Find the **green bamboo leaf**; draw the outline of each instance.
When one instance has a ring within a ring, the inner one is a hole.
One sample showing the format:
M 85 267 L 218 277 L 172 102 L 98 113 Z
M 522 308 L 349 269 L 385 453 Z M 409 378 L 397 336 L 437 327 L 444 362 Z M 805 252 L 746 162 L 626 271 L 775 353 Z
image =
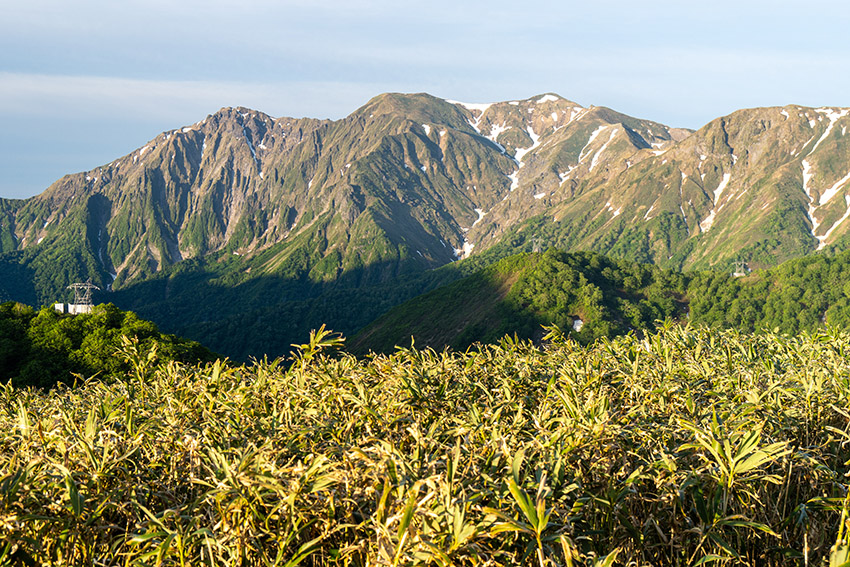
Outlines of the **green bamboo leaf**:
M 520 482 L 520 474 L 523 461 L 525 456 L 525 452 L 524 448 L 520 448 L 515 454 L 512 461 L 511 468 L 513 481 L 517 484 L 521 483 Z
M 705 564 L 718 561 L 727 561 L 728 557 L 721 556 L 711 554 L 713 555 L 706 555 L 701 558 L 693 564 L 693 567 L 698 567 Z
M 486 514 L 494 516 L 500 521 L 494 523 L 490 528 L 490 532 L 494 534 L 508 531 L 513 532 L 521 532 L 534 536 L 535 532 L 532 526 L 521 522 L 512 517 L 507 515 L 500 511 L 489 507 L 484 507 L 483 510 Z
M 715 533 L 709 533 L 708 538 L 719 546 L 731 556 L 736 559 L 740 557 L 736 550 L 723 538 L 719 535 Z
M 525 516 L 531 526 L 535 527 L 539 525 L 539 520 L 536 509 L 529 495 L 515 483 L 513 478 L 508 478 L 507 482 L 509 490 L 515 501 Z
M 411 489 L 408 499 L 398 526 L 397 536 L 400 541 L 404 533 L 406 533 L 411 523 L 416 506 L 417 494 L 415 489 Z
M 621 550 L 619 547 L 602 557 L 597 558 L 593 563 L 593 567 L 611 567 L 616 559 Z
M 391 492 L 391 486 L 388 479 L 384 479 L 383 490 L 378 503 L 375 514 L 376 519 L 379 524 L 384 524 L 388 511 L 388 503 Z
M 79 492 L 77 485 L 73 478 L 70 474 L 65 474 L 65 483 L 68 494 L 70 508 L 76 517 L 79 517 L 82 513 L 84 509 L 85 499 L 84 495 Z
M 150 532 L 136 535 L 129 539 L 129 543 L 133 544 L 137 544 L 144 543 L 153 539 L 158 538 L 163 538 L 169 536 L 168 532 L 162 531 L 155 532 Z
M 829 561 L 829 567 L 850 567 L 850 545 L 844 544 L 842 545 L 835 545 L 830 554 Z
M 324 536 L 320 536 L 301 545 L 295 553 L 283 566 L 286 567 L 293 567 L 299 564 L 317 551 L 322 548 L 322 543 L 325 538 Z
M 716 525 L 720 526 L 741 527 L 760 531 L 776 537 L 780 537 L 780 535 L 774 531 L 768 526 L 762 523 L 752 521 L 742 517 L 739 519 L 736 517 L 730 517 L 719 520 Z

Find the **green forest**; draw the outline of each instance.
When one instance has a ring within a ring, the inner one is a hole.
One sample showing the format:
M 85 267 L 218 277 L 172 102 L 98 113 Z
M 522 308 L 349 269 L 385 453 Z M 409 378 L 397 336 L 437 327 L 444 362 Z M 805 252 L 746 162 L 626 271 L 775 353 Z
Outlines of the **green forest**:
M 831 255 L 815 255 L 790 261 L 771 269 L 754 271 L 740 278 L 721 271 L 679 271 L 602 256 L 595 253 L 572 253 L 551 249 L 543 253 L 514 255 L 394 308 L 352 337 L 352 348 L 356 354 L 370 351 L 391 352 L 399 342 L 409 344 L 411 337 L 425 347 L 465 349 L 476 342 L 493 343 L 506 334 L 539 341 L 543 326 L 555 324 L 583 345 L 601 337 L 611 338 L 631 331 L 638 334 L 655 329 L 660 322 L 668 320 L 750 332 L 771 331 L 792 334 L 833 326 L 846 328 L 850 321 L 850 251 Z
M 117 354 L 120 350 L 133 349 L 154 353 L 157 360 L 196 363 L 214 360 L 217 356 L 199 343 L 159 332 L 153 323 L 140 319 L 135 313 L 122 311 L 111 304 L 96 305 L 91 314 L 71 315 L 60 314 L 48 306 L 37 310 L 19 303 L 7 302 L 0 305 L 0 379 L 15 386 L 49 387 L 61 382 L 68 384 L 94 376 L 111 377 L 131 370 L 126 360 Z

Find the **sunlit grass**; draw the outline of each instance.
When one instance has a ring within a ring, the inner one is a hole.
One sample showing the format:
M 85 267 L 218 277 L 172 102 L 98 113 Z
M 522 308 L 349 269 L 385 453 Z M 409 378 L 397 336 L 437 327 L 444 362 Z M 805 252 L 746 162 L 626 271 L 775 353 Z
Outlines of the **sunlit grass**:
M 44 391 L 0 389 L 0 552 L 4 565 L 662 565 L 815 565 L 847 555 L 846 504 L 850 433 L 850 334 L 834 331 L 793 338 L 667 326 L 644 339 L 628 336 L 582 348 L 553 331 L 546 349 L 511 340 L 457 354 L 411 349 L 363 360 L 331 351 L 340 343 L 322 329 L 289 360 L 234 367 L 218 363 L 195 369 L 174 363 L 163 365 L 128 341 L 123 352 L 135 370 L 123 379 Z

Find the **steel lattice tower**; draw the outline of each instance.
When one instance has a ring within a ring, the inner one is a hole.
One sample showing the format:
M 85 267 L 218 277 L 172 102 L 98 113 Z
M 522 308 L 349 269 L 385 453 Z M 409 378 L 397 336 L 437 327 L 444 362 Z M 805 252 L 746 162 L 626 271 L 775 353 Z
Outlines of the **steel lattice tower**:
M 68 289 L 73 289 L 75 293 L 75 297 L 74 304 L 79 305 L 93 306 L 91 296 L 93 290 L 100 290 L 100 288 L 93 284 L 90 281 L 83 283 L 75 283 L 68 286 Z

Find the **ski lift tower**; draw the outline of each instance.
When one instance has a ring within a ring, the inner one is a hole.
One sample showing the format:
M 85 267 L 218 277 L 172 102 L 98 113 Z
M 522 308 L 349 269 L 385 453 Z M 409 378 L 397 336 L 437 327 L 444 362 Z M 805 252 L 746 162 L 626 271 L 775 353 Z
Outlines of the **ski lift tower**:
M 88 282 L 71 284 L 67 289 L 73 289 L 75 294 L 74 303 L 66 306 L 62 304 L 56 304 L 56 309 L 59 310 L 59 305 L 63 306 L 62 312 L 71 314 L 92 313 L 93 305 L 91 295 L 93 290 L 100 290 L 99 287 L 91 283 L 91 279 Z

